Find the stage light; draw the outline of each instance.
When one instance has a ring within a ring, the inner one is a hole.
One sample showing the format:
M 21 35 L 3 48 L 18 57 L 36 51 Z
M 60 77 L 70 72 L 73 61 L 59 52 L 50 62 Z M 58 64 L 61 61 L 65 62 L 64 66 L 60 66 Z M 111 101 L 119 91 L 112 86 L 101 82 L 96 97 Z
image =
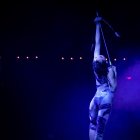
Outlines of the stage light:
M 18 59 L 21 57 L 17 56 L 17 60 Z
M 115 57 L 114 61 L 118 60 L 116 59 Z
M 29 59 L 28 55 L 26 58 L 27 59 Z
M 108 60 L 106 57 L 106 62 Z
M 126 59 L 127 58 L 123 58 L 124 62 Z
M 35 56 L 36 59 L 38 59 L 38 56 Z
M 74 58 L 72 57 L 69 59 L 74 60 Z
M 80 57 L 80 61 L 81 60 L 84 58 Z
M 63 60 L 64 60 L 64 57 L 60 58 Z

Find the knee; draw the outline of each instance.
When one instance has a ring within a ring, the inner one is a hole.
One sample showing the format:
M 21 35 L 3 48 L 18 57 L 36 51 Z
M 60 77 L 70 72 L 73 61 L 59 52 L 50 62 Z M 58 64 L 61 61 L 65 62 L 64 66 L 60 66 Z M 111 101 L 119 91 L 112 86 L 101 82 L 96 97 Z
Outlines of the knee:
M 91 125 L 95 125 L 96 127 L 97 123 L 97 119 L 96 114 L 94 114 L 90 109 L 89 112 L 89 117 L 90 123 Z

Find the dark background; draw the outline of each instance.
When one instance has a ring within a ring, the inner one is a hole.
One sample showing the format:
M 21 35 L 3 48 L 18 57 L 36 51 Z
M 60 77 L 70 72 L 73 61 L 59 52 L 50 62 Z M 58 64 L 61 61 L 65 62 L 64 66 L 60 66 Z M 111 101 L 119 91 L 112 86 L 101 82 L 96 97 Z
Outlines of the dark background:
M 8 140 L 84 140 L 88 139 L 88 109 L 89 103 L 95 92 L 95 83 L 91 65 L 92 57 L 91 45 L 94 40 L 95 26 L 93 20 L 97 9 L 104 18 L 111 24 L 114 29 L 120 33 L 121 38 L 116 38 L 111 30 L 105 25 L 103 25 L 104 32 L 108 48 L 113 62 L 118 68 L 118 78 L 122 83 L 118 90 L 121 94 L 121 98 L 118 97 L 110 120 L 107 127 L 105 135 L 105 139 L 116 140 L 134 140 L 140 140 L 139 130 L 140 126 L 140 120 L 139 105 L 129 104 L 133 108 L 124 107 L 125 99 L 128 95 L 123 87 L 128 81 L 127 76 L 131 76 L 136 71 L 131 71 L 124 75 L 128 68 L 133 67 L 138 60 L 139 63 L 139 49 L 140 43 L 139 39 L 140 27 L 140 10 L 137 0 L 129 1 L 121 1 L 115 0 L 85 1 L 81 2 L 77 1 L 59 1 L 53 0 L 51 1 L 4 1 L 0 3 L 0 70 L 1 116 L 1 140 Z M 132 93 L 134 88 L 129 90 L 132 84 L 138 87 L 140 80 L 136 74 L 137 82 L 134 78 L 125 88 Z M 140 68 L 138 63 L 137 68 L 137 75 Z M 61 60 L 62 55 L 66 60 Z M 117 58 L 117 63 L 112 59 Z M 29 61 L 25 58 L 29 55 Z M 15 58 L 20 55 L 20 59 Z M 78 58 L 82 56 L 82 61 Z M 75 60 L 70 60 L 71 56 Z M 35 59 L 36 54 L 39 58 Z M 126 61 L 121 60 L 125 57 Z M 102 50 L 104 54 L 106 50 Z M 137 89 L 137 96 L 139 91 Z M 134 79 L 136 84 L 134 84 Z

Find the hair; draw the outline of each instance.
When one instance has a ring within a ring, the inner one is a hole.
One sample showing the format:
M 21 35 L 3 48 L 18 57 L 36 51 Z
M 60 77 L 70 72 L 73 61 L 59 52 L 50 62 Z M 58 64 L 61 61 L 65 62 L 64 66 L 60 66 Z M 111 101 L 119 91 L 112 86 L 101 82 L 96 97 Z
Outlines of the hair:
M 108 69 L 108 63 L 107 65 L 106 61 L 98 62 L 100 61 L 93 61 L 93 69 L 95 73 L 96 78 L 101 84 L 105 83 L 107 79 Z

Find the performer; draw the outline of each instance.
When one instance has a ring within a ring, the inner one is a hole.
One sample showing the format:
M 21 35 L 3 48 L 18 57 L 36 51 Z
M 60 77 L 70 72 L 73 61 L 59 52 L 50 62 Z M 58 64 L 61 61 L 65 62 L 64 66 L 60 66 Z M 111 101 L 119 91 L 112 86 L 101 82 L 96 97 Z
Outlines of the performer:
M 115 89 L 116 91 L 117 81 L 117 76 L 116 67 L 111 65 L 109 67 L 105 57 L 106 56 L 100 55 L 100 48 L 101 44 L 100 37 L 100 29 L 102 18 L 100 17 L 96 17 L 94 21 L 96 25 L 95 40 L 95 46 L 93 64 L 93 68 L 96 80 L 96 87 L 97 89 L 95 94 L 93 98 L 90 103 L 89 110 L 89 117 L 90 121 L 89 130 L 89 139 L 92 140 L 103 140 L 103 136 L 106 124 L 109 118 L 112 107 L 112 105 Z

